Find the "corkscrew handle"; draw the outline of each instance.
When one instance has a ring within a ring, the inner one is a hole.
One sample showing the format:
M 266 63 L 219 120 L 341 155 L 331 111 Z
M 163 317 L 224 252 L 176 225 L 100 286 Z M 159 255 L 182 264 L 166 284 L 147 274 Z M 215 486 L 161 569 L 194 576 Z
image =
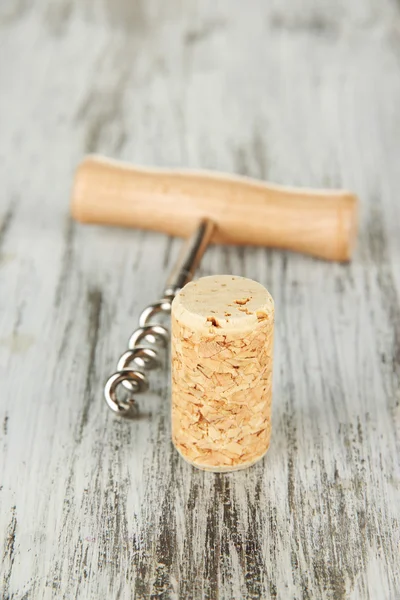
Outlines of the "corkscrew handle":
M 133 166 L 95 156 L 87 156 L 78 168 L 72 195 L 71 211 L 75 219 L 82 222 L 143 228 L 185 237 L 189 236 L 201 218 L 206 218 L 215 223 L 212 242 L 216 243 L 273 247 L 306 253 L 329 260 L 346 261 L 350 259 L 357 232 L 357 197 L 344 190 L 321 190 L 299 189 L 276 185 L 243 177 L 213 172 L 166 169 L 152 169 Z

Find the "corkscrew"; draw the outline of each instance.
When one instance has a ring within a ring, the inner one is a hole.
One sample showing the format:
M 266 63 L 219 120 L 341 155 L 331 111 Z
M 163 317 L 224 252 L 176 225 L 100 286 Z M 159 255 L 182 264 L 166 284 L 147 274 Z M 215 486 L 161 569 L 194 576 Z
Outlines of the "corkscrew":
M 77 169 L 72 196 L 71 210 L 75 219 L 82 222 L 109 225 L 131 226 L 186 237 L 198 226 L 193 236 L 184 247 L 179 259 L 168 281 L 161 300 L 145 308 L 140 317 L 139 327 L 132 333 L 127 349 L 119 359 L 116 372 L 109 378 L 105 387 L 105 398 L 111 409 L 121 415 L 127 416 L 136 405 L 134 395 L 148 388 L 147 372 L 159 366 L 162 349 L 168 347 L 169 331 L 159 322 L 158 316 L 169 314 L 174 295 L 191 279 L 211 237 L 214 243 L 276 247 L 293 251 L 298 251 L 329 260 L 346 261 L 350 259 L 357 233 L 357 196 L 345 190 L 316 190 L 292 188 L 220 173 L 182 170 L 141 168 L 96 156 L 87 156 Z M 120 387 L 125 387 L 129 394 L 128 400 L 121 400 Z M 206 218 L 198 225 L 200 218 Z
M 146 392 L 149 387 L 149 381 L 146 372 L 161 367 L 161 353 L 166 351 L 169 343 L 169 331 L 163 324 L 158 322 L 158 317 L 170 314 L 172 301 L 177 293 L 192 277 L 207 247 L 214 229 L 214 225 L 210 220 L 204 219 L 200 223 L 193 235 L 184 245 L 174 268 L 169 277 L 161 300 L 146 307 L 139 316 L 139 326 L 131 335 L 128 342 L 128 348 L 120 357 L 117 364 L 117 371 L 110 376 L 104 388 L 105 399 L 109 407 L 120 416 L 131 416 L 136 405 L 135 394 Z M 118 398 L 118 389 L 122 385 L 129 393 L 128 398 L 123 400 Z

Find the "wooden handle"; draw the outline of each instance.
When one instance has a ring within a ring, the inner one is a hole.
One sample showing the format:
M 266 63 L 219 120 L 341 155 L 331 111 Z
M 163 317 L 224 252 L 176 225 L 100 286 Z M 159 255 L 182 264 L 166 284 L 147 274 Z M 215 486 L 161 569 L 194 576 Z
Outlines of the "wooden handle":
M 201 218 L 207 217 L 217 225 L 211 242 L 231 244 L 277 247 L 309 254 L 329 260 L 346 261 L 350 258 L 357 232 L 357 197 L 346 191 L 297 189 L 268 184 L 248 178 L 217 173 L 138 168 L 95 156 L 88 156 L 77 169 L 71 207 L 73 217 L 81 222 L 142 228 L 187 237 L 192 233 Z

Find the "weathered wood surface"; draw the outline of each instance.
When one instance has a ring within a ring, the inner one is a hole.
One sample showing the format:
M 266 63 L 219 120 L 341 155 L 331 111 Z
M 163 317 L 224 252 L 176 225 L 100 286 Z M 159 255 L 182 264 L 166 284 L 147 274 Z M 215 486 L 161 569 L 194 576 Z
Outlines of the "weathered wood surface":
M 399 553 L 400 313 L 400 3 L 387 0 L 320 3 L 315 0 L 278 2 L 122 0 L 43 1 L 7 0 L 0 5 L 0 219 L 0 405 L 1 598 L 215 598 L 394 599 L 400 597 Z M 196 471 L 179 459 L 170 442 L 168 374 L 154 375 L 154 395 L 142 400 L 142 418 L 134 423 L 115 419 L 102 400 L 102 387 L 137 320 L 141 308 L 157 298 L 179 245 L 162 235 L 78 226 L 70 222 L 68 204 L 73 169 L 84 154 L 90 150 L 146 164 L 216 168 L 294 185 L 345 186 L 359 194 L 362 202 L 361 231 L 354 261 L 348 267 L 263 249 L 211 248 L 203 261 L 202 274 L 229 272 L 256 278 L 268 287 L 276 301 L 276 329 L 273 440 L 267 460 L 247 471 L 221 477 Z

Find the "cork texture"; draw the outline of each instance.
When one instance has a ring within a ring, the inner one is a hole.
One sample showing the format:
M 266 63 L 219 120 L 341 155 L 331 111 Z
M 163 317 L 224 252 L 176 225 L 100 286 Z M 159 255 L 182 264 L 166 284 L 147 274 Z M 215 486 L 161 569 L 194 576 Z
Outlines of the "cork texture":
M 198 468 L 220 472 L 240 469 L 251 465 L 263 457 L 269 447 L 271 432 L 271 417 L 274 307 L 272 298 L 266 289 L 260 284 L 249 279 L 227 275 L 202 278 L 185 286 L 173 301 L 172 310 L 172 434 L 175 447 L 186 460 Z

